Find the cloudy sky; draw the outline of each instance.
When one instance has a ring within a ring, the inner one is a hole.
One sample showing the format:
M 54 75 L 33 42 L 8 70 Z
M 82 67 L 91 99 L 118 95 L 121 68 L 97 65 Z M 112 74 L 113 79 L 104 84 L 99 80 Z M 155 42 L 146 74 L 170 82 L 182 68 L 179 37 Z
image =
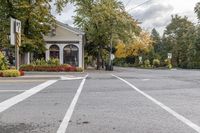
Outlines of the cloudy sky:
M 144 30 L 151 31 L 152 28 L 156 28 L 162 35 L 163 30 L 165 29 L 166 25 L 170 23 L 172 13 L 173 14 L 178 14 L 182 16 L 186 16 L 190 19 L 189 20 L 195 23 L 197 23 L 196 15 L 194 12 L 195 3 L 200 2 L 200 0 L 121 0 L 124 4 L 126 8 L 126 9 L 133 17 L 134 18 L 138 20 L 143 23 L 141 25 Z M 74 9 L 73 5 L 68 5 L 64 10 L 61 15 L 55 13 L 55 10 L 52 11 L 53 15 L 60 21 L 68 24 L 73 26 L 73 20 L 72 16 L 74 15 Z

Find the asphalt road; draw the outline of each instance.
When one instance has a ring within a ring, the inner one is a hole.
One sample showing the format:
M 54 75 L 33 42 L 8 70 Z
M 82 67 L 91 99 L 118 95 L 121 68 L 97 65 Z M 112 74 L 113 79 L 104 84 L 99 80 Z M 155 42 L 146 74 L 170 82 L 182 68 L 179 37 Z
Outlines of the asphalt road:
M 50 75 L 36 75 L 13 79 L 0 79 L 0 133 L 200 133 L 200 71 L 196 70 L 149 70 L 130 68 L 116 68 L 114 72 L 96 71 L 88 71 L 84 73 L 77 73 Z

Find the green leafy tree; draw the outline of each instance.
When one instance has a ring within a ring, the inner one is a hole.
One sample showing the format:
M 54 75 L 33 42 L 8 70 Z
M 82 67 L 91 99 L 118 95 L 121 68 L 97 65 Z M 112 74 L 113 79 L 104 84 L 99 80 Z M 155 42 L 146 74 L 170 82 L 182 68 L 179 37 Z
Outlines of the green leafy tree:
M 0 70 L 4 70 L 8 69 L 8 66 L 9 64 L 6 58 L 0 50 Z
M 195 9 L 194 9 L 196 14 L 197 14 L 198 19 L 200 20 L 200 2 L 198 2 L 195 7 Z
M 85 0 L 83 1 L 77 1 L 75 2 L 76 10 L 76 15 L 74 16 L 75 22 L 76 25 L 86 32 L 86 38 L 87 42 L 86 47 L 86 51 L 93 56 L 97 57 L 97 68 L 98 70 L 100 65 L 99 63 L 100 59 L 104 61 L 103 57 L 110 51 L 110 44 L 113 43 L 117 42 L 117 40 L 121 40 L 125 42 L 130 41 L 131 36 L 134 34 L 139 34 L 140 29 L 137 22 L 127 13 L 125 11 L 122 3 L 117 1 L 118 0 L 100 0 L 102 1 L 95 0 L 97 1 L 91 0 Z
M 153 44 L 155 53 L 160 53 L 162 50 L 162 41 L 160 36 L 156 29 L 154 28 L 151 33 L 151 36 L 153 40 Z
M 174 65 L 177 66 L 181 67 L 185 67 L 187 66 L 188 58 L 188 53 L 191 49 L 192 43 L 194 39 L 192 38 L 194 37 L 188 37 L 188 35 L 192 32 L 195 27 L 192 22 L 189 21 L 187 17 L 181 17 L 177 15 L 173 16 L 172 17 L 171 23 L 167 26 L 165 31 L 164 34 L 166 43 L 168 46 L 168 51 L 173 53 L 173 57 L 172 60 Z
M 57 8 L 57 12 L 61 12 L 62 11 L 64 6 L 69 3 L 73 3 L 74 4 L 76 8 L 75 13 L 76 11 L 76 15 L 74 17 L 76 27 L 77 26 L 83 30 L 86 34 L 86 44 L 85 49 L 87 53 L 87 55 L 92 56 L 97 58 L 97 69 L 101 68 L 100 67 L 100 60 L 106 60 L 107 54 L 111 51 L 110 47 L 112 47 L 111 44 L 115 45 L 118 40 L 120 40 L 124 42 L 129 42 L 133 41 L 135 35 L 139 35 L 139 34 L 141 30 L 139 26 L 138 27 L 138 22 L 133 19 L 125 10 L 123 4 L 117 0 L 57 0 L 56 2 Z
M 0 46 L 3 47 L 8 46 L 9 43 L 7 37 L 10 31 L 10 17 L 16 18 L 20 20 L 22 23 L 22 46 L 24 47 L 23 45 L 31 45 L 37 53 L 43 52 L 45 50 L 43 36 L 44 35 L 48 34 L 50 31 L 52 26 L 54 26 L 55 22 L 54 18 L 51 14 L 51 8 L 49 4 L 50 0 L 36 0 L 38 1 L 30 0 L 0 0 L 0 26 L 1 24 L 0 32 L 1 36 L 0 37 Z

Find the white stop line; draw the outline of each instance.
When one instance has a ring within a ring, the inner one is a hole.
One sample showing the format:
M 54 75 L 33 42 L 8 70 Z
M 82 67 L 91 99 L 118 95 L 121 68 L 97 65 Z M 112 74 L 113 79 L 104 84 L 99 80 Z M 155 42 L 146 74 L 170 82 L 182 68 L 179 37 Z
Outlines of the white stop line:
M 86 75 L 83 79 L 74 97 L 64 117 L 64 118 L 57 131 L 57 133 L 65 133 L 67 128 L 72 115 L 77 102 L 82 91 L 83 87 L 84 84 L 88 75 Z
M 153 102 L 162 108 L 175 117 L 179 120 L 181 121 L 193 129 L 199 133 L 200 133 L 200 127 L 194 123 L 190 121 L 190 120 L 179 114 L 173 110 L 157 100 L 144 92 L 139 89 L 133 85 L 129 82 L 117 76 L 112 74 L 112 76 L 113 76 L 124 82 L 131 87 L 136 91 L 138 92 Z

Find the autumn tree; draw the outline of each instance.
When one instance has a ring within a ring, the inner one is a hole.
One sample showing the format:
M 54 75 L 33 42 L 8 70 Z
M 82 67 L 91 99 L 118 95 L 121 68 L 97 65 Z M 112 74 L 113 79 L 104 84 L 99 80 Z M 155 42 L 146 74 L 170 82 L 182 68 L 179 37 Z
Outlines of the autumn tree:
M 126 46 L 122 41 L 118 41 L 116 47 L 115 46 L 116 50 L 115 54 L 116 58 L 123 58 L 127 57 L 126 50 Z
M 148 32 L 145 32 L 143 31 L 137 36 L 134 35 L 132 38 L 133 38 L 132 41 L 126 44 L 121 41 L 119 41 L 116 47 L 117 50 L 115 54 L 117 58 L 133 58 L 137 60 L 139 58 L 135 58 L 139 56 L 144 56 L 148 53 L 150 52 L 150 51 L 153 47 L 153 42 L 152 38 Z M 132 64 L 134 63 L 133 61 Z
M 148 53 L 152 46 L 152 40 L 149 34 L 150 33 L 145 32 L 141 32 L 139 36 L 136 36 L 134 37 L 135 39 L 127 45 L 126 52 L 127 52 L 127 56 L 137 56 L 142 55 L 146 53 Z

